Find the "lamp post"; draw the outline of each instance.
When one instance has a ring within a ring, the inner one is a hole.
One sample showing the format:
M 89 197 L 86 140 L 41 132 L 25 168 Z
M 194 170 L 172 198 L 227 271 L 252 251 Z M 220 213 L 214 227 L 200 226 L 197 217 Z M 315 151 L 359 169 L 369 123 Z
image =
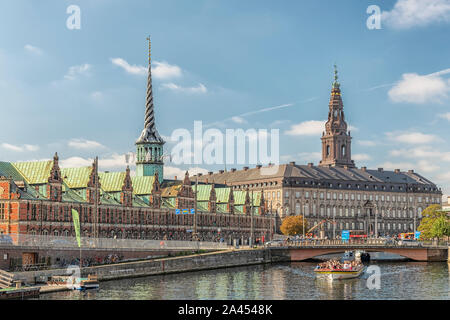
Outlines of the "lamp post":
M 253 190 L 251 191 L 250 206 L 250 218 L 251 222 L 250 239 L 250 247 L 253 247 L 253 245 L 254 232 L 253 227 L 254 229 L 253 223 Z
M 193 240 L 198 240 L 197 225 L 197 202 L 198 184 L 198 174 L 196 174 L 196 180 L 194 196 L 194 221 Z
M 378 209 L 376 204 L 375 207 L 375 238 L 378 238 L 378 226 L 377 221 Z
M 333 239 L 337 238 L 336 237 L 336 225 L 335 218 L 336 210 L 334 209 L 336 209 L 334 206 L 333 211 Z
M 303 234 L 303 238 L 305 238 L 305 218 L 306 210 L 308 203 L 308 201 L 306 201 L 304 207 L 304 211 L 302 216 L 302 220 Z

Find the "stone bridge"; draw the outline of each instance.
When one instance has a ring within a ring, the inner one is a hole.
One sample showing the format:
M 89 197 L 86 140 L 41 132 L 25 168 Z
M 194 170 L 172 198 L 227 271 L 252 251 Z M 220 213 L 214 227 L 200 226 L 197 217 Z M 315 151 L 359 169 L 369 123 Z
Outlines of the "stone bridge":
M 414 246 L 408 245 L 397 245 L 375 244 L 344 244 L 336 242 L 329 242 L 331 243 L 315 244 L 306 243 L 298 245 L 286 245 L 269 247 L 272 257 L 281 261 L 302 261 L 314 258 L 322 255 L 339 253 L 343 253 L 348 250 L 363 250 L 367 252 L 382 252 L 395 254 L 415 261 L 450 261 L 449 259 L 448 246 L 428 246 L 418 245 Z

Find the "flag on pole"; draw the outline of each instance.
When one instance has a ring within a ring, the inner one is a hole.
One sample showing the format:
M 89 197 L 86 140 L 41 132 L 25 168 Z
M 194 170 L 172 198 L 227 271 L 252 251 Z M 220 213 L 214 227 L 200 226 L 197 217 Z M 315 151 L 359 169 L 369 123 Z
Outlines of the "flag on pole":
M 76 235 L 78 246 L 81 247 L 80 229 L 80 225 L 79 214 L 77 210 L 73 209 L 72 210 L 72 214 Z

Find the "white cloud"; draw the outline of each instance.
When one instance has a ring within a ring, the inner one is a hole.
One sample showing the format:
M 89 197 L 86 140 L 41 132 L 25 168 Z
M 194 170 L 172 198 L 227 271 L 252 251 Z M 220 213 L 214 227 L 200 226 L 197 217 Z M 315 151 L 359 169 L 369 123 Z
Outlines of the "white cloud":
M 188 169 L 188 170 L 177 168 L 179 167 L 164 166 L 164 178 L 167 179 L 172 179 L 176 176 L 178 180 L 180 180 L 184 179 L 184 177 L 187 170 L 190 176 L 191 176 L 195 175 L 199 173 L 206 174 L 208 173 L 208 170 L 203 168 L 197 167 L 193 167 Z
M 105 158 L 99 158 L 99 170 L 103 171 L 104 170 L 108 170 L 112 169 L 116 170 L 118 169 L 125 170 L 126 166 L 131 164 L 126 162 L 126 158 L 124 154 L 120 155 L 121 154 L 114 154 L 110 156 Z M 63 168 L 76 167 L 91 166 L 94 161 L 94 158 L 71 157 L 66 159 L 60 160 L 60 166 Z
M 442 78 L 441 76 L 450 73 L 450 69 L 446 69 L 441 71 L 427 75 L 422 76 L 415 73 L 407 73 L 402 75 L 402 80 L 396 83 L 394 87 L 389 90 L 388 94 L 390 99 L 394 102 L 403 102 L 419 104 L 430 102 L 441 102 L 448 98 L 448 94 L 450 91 L 450 80 Z
M 176 78 L 181 76 L 182 72 L 181 68 L 175 65 L 172 65 L 166 62 L 162 62 L 154 61 L 152 68 L 152 77 L 162 79 Z M 121 58 L 111 58 L 111 62 L 125 70 L 127 73 L 137 75 L 147 75 L 148 68 L 140 65 L 131 65 L 125 60 Z
M 87 75 L 91 74 L 89 72 L 92 66 L 91 65 L 86 63 L 86 64 L 79 65 L 73 66 L 70 67 L 67 74 L 64 77 L 64 79 L 69 80 L 74 80 L 76 79 L 78 75 Z
M 91 166 L 94 160 L 92 159 L 87 159 L 79 157 L 69 157 L 71 158 L 63 159 L 59 160 L 59 164 L 61 168 L 76 168 L 80 167 Z
M 398 0 L 391 11 L 383 11 L 381 18 L 382 23 L 394 28 L 404 29 L 416 26 L 424 26 L 436 22 L 450 22 L 450 0 Z
M 441 114 L 440 113 L 439 117 L 447 120 L 450 121 L 450 111 L 449 113 Z
M 33 46 L 29 44 L 28 44 L 24 46 L 24 49 L 31 53 L 38 55 L 42 55 L 43 54 L 43 50 L 35 46 Z
M 73 139 L 69 141 L 68 146 L 77 149 L 87 149 L 104 148 L 104 146 L 98 142 L 89 140 L 81 139 Z
M 7 143 L 2 143 L 1 145 L 3 148 L 11 151 L 20 152 L 28 151 L 31 152 L 39 150 L 39 146 L 26 144 L 22 146 L 18 146 Z
M 360 140 L 356 142 L 358 143 L 358 144 L 363 146 L 370 147 L 376 146 L 378 144 L 374 141 L 368 140 Z
M 247 121 L 243 118 L 238 116 L 234 116 L 230 119 L 234 122 L 240 124 L 246 123 Z
M 287 135 L 300 136 L 312 136 L 321 135 L 322 132 L 325 131 L 325 125 L 326 121 L 321 121 L 312 120 L 308 121 L 305 121 L 291 126 L 291 129 L 285 132 Z
M 163 62 L 154 61 L 154 68 L 152 65 L 152 76 L 156 78 L 162 79 L 177 78 L 181 76 L 182 72 L 181 68 L 175 65 L 171 65 L 168 63 L 163 61 Z
M 427 158 L 431 160 L 440 161 L 446 161 L 450 162 L 450 152 L 446 152 L 438 150 L 437 149 L 425 146 L 413 148 L 407 149 L 399 149 L 391 150 L 390 153 L 391 156 L 397 157 L 422 158 Z
M 360 161 L 366 161 L 371 159 L 371 157 L 367 154 L 355 154 L 352 156 L 353 160 Z
M 438 137 L 434 135 L 430 134 L 425 134 L 418 132 L 403 133 L 395 132 L 388 132 L 386 134 L 389 139 L 396 142 L 411 144 L 424 144 L 441 141 L 442 140 Z
M 111 58 L 111 61 L 113 64 L 118 66 L 125 70 L 128 73 L 136 75 L 146 75 L 147 73 L 147 68 L 143 66 L 135 65 L 130 65 L 128 62 L 121 58 Z
M 173 83 L 165 83 L 160 86 L 164 89 L 167 89 L 178 92 L 192 93 L 196 94 L 197 93 L 202 93 L 200 94 L 207 93 L 208 90 L 207 89 L 204 85 L 200 83 L 198 86 L 194 87 L 184 87 L 177 85 Z

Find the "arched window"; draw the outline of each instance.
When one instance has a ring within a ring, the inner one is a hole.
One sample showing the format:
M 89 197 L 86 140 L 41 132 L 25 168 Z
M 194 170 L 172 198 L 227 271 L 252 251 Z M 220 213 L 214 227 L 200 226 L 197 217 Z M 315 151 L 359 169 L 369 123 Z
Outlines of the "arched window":
M 344 144 L 341 148 L 341 152 L 342 156 L 346 156 L 346 147 Z
M 329 156 L 330 154 L 330 147 L 328 144 L 326 147 L 326 155 Z

